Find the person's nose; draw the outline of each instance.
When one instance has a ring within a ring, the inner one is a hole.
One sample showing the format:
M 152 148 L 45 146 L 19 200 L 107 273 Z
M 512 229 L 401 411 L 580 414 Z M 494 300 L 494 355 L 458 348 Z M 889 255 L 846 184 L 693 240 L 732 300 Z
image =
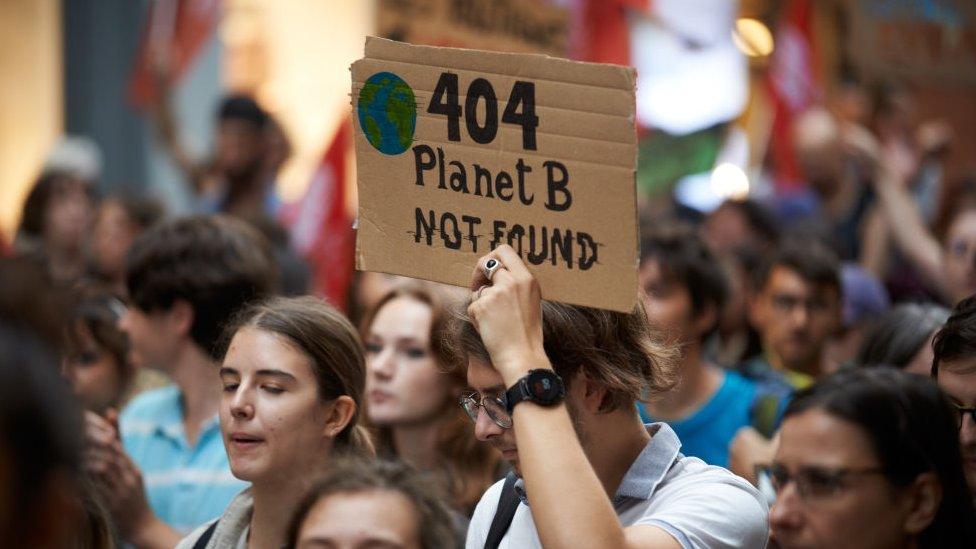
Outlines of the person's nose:
M 390 348 L 385 348 L 377 353 L 370 359 L 368 364 L 369 370 L 376 378 L 386 380 L 393 377 L 395 370 L 395 364 L 394 349 Z
M 245 420 L 253 418 L 254 414 L 254 404 L 251 397 L 251 391 L 247 389 L 243 383 L 240 383 L 232 398 L 230 404 L 230 411 L 233 418 L 240 420 Z
M 75 379 L 73 366 L 70 360 L 66 358 L 62 358 L 59 369 L 61 377 L 66 380 L 69 384 L 74 385 Z
M 960 442 L 963 447 L 967 446 L 976 445 L 976 421 L 971 414 L 966 413 L 963 417 L 959 432 Z
M 793 328 L 802 328 L 806 327 L 810 317 L 808 305 L 800 303 L 793 307 L 790 316 L 790 321 Z
M 483 407 L 480 407 L 475 424 L 475 435 L 478 440 L 485 442 L 496 436 L 500 436 L 504 431 L 495 421 L 491 419 Z
M 770 511 L 769 518 L 770 526 L 775 534 L 776 530 L 783 531 L 798 528 L 802 519 L 801 506 L 801 502 L 794 483 L 788 483 L 777 494 L 776 501 Z
M 119 318 L 117 322 L 117 326 L 119 330 L 128 333 L 131 325 L 131 314 L 127 309 Z

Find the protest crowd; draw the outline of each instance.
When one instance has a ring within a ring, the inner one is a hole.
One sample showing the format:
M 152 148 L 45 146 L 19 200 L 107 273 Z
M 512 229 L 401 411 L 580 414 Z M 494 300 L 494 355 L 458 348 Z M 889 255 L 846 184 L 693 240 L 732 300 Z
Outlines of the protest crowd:
M 556 267 L 561 228 L 552 230 L 550 256 L 534 259 L 525 230 L 461 227 L 453 257 L 470 273 L 462 286 L 353 268 L 352 239 L 331 248 L 327 259 L 296 243 L 295 217 L 275 195 L 275 184 L 292 150 L 280 120 L 252 94 L 230 92 L 213 105 L 212 152 L 201 160 L 183 146 L 166 63 L 156 63 L 160 96 L 146 114 L 161 153 L 175 166 L 194 207 L 177 213 L 149 192 L 117 192 L 104 185 L 96 141 L 72 135 L 54 146 L 20 206 L 16 234 L 0 242 L 0 547 L 109 549 L 448 548 L 970 548 L 976 539 L 976 178 L 949 178 L 949 154 L 963 154 L 946 122 L 913 116 L 911 88 L 849 75 L 793 117 L 781 138 L 795 162 L 796 187 L 729 196 L 703 208 L 674 194 L 636 190 L 637 284 L 612 280 L 594 294 L 634 291 L 634 305 L 627 312 L 548 299 L 540 268 Z M 480 190 L 459 192 L 441 149 L 418 144 L 405 182 L 452 206 L 455 200 L 484 200 Z M 600 268 L 615 243 L 593 240 L 571 216 L 569 226 L 567 266 L 575 277 Z M 485 175 L 490 202 L 533 203 L 531 178 L 546 179 L 541 160 L 534 175 L 520 157 L 512 176 Z M 432 210 L 409 240 L 428 250 L 451 235 Z M 571 157 L 548 203 L 570 199 Z M 372 144 L 356 122 L 356 155 Z M 352 215 L 331 228 L 355 237 Z M 519 220 L 534 232 L 554 217 Z M 547 115 L 540 90 L 538 117 Z

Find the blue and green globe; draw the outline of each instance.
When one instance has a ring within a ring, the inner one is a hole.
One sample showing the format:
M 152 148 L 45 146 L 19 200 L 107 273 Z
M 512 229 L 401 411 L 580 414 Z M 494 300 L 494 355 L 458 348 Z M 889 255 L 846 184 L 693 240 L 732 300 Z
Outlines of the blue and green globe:
M 398 76 L 389 72 L 379 72 L 367 79 L 360 92 L 357 107 L 359 123 L 370 144 L 383 154 L 396 155 L 403 153 L 411 144 L 416 126 L 416 103 L 414 93 L 408 84 Z

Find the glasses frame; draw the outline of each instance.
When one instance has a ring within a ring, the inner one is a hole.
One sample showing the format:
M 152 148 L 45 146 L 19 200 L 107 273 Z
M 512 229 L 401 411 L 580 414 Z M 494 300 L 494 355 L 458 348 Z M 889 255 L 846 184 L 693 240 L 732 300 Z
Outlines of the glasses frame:
M 964 407 L 954 402 L 952 403 L 957 413 L 958 417 L 957 424 L 957 430 L 961 431 L 965 420 L 966 415 L 969 415 L 972 420 L 976 425 L 976 407 Z
M 474 392 L 471 392 L 460 397 L 459 404 L 471 420 L 476 423 L 481 409 L 483 409 L 490 419 L 498 426 L 503 429 L 511 429 L 513 425 L 511 417 L 498 418 L 495 414 L 484 402 L 486 398 L 493 400 L 498 407 L 502 410 L 507 410 L 507 401 L 504 394 L 496 397 L 491 397 Z M 471 404 L 471 408 L 470 409 L 467 403 Z
M 798 494 L 804 501 L 836 495 L 842 489 L 840 485 L 845 477 L 885 474 L 882 466 L 854 468 L 803 467 L 796 473 L 791 473 L 784 466 L 773 464 L 760 468 L 768 477 L 775 492 L 778 497 L 788 484 L 793 483 Z M 834 486 L 830 489 L 830 493 L 819 494 L 814 492 L 809 478 L 810 472 L 817 472 L 830 479 Z M 785 472 L 785 479 L 781 478 L 780 472 Z

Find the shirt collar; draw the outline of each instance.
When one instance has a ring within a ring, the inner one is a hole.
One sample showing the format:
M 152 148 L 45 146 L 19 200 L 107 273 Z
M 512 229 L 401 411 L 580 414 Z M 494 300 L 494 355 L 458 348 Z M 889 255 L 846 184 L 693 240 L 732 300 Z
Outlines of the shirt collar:
M 182 395 L 176 387 L 172 386 L 170 392 L 165 395 L 167 405 L 162 407 L 157 413 L 155 420 L 155 429 L 157 433 L 174 440 L 181 441 L 186 441 L 183 422 L 184 418 L 182 406 Z M 201 424 L 200 437 L 214 430 L 219 431 L 219 414 L 215 414 Z
M 626 498 L 645 500 L 649 499 L 657 487 L 663 480 L 669 470 L 679 455 L 681 443 L 673 429 L 664 422 L 644 424 L 651 438 L 625 475 L 616 491 L 614 501 Z
M 617 489 L 613 501 L 616 504 L 626 499 L 645 500 L 649 499 L 678 457 L 681 444 L 678 437 L 671 427 L 664 422 L 644 424 L 651 438 L 625 475 Z M 519 478 L 513 486 L 522 503 L 528 505 L 523 479 Z

